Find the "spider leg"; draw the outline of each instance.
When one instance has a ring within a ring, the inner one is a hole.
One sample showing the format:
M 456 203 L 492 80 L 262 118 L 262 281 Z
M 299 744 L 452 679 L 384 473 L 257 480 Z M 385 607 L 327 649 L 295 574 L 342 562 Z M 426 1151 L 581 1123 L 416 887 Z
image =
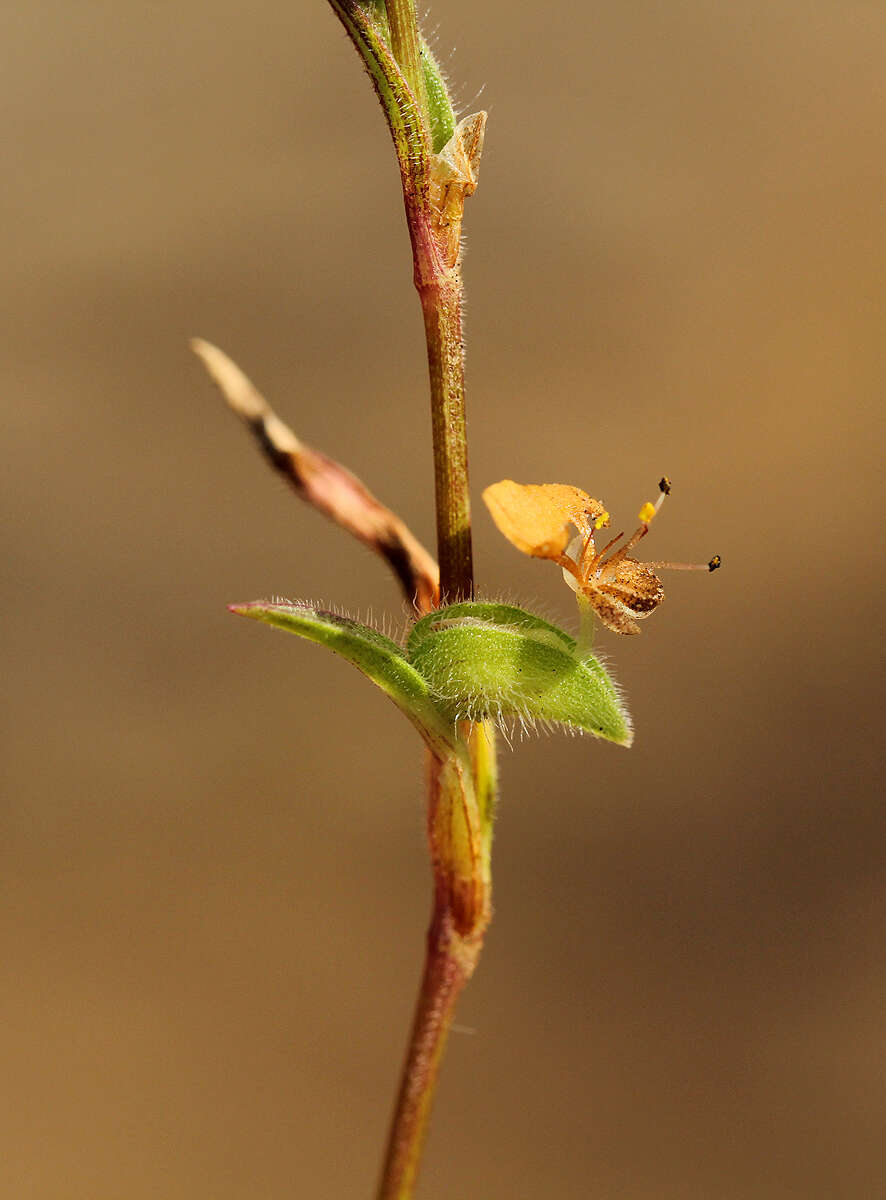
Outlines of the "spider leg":
M 601 563 L 606 553 L 625 535 L 622 531 L 614 537 L 596 554 L 587 568 L 586 573 L 586 578 L 590 577 L 593 567 L 597 564 Z
M 565 554 L 557 555 L 553 560 L 565 571 L 574 577 L 580 586 L 584 583 L 581 570 L 578 565 L 572 558 Z
M 610 567 L 623 559 L 649 531 L 649 524 L 645 523 L 640 525 L 636 531 L 632 534 L 627 542 L 610 556 L 605 566 Z
M 600 558 L 595 549 L 594 536 L 594 530 L 589 530 L 582 544 L 580 553 L 577 558 L 581 573 L 580 579 L 583 584 L 587 582 L 594 565 Z

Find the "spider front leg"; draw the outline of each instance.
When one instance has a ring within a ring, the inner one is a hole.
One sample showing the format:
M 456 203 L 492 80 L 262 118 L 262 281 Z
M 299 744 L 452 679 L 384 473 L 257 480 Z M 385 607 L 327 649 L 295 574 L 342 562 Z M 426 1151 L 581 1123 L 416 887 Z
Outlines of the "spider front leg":
M 614 537 L 597 553 L 593 556 L 586 566 L 584 574 L 584 581 L 587 583 L 597 565 L 602 565 L 604 557 L 609 550 L 625 535 L 622 531 Z

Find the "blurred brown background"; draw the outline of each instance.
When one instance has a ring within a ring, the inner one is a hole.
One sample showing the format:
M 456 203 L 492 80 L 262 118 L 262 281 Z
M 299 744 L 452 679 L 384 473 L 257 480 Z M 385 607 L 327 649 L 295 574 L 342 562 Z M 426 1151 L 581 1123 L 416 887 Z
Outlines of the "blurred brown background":
M 284 593 L 403 619 L 397 590 L 380 565 L 273 479 L 188 352 L 187 337 L 205 335 L 233 355 L 305 438 L 350 465 L 430 541 L 434 524 L 423 346 L 392 148 L 358 59 L 322 1 L 146 5 L 38 0 L 0 13 L 2 319 L 4 682 L 0 889 L 0 1196 L 46 1200 L 262 1200 L 371 1196 L 419 970 L 429 900 L 418 739 L 393 708 L 338 659 L 227 615 L 226 602 Z M 521 743 L 505 754 L 495 862 L 497 916 L 450 1045 L 424 1172 L 422 1200 L 852 1200 L 886 1195 L 885 866 L 881 765 L 881 406 L 885 382 L 886 14 L 879 0 L 768 0 L 532 6 L 455 0 L 430 14 L 465 110 L 491 110 L 480 189 L 467 211 L 470 425 L 474 491 L 500 477 L 581 484 L 627 523 L 667 470 L 675 491 L 647 546 L 649 558 L 724 558 L 716 577 L 672 576 L 667 603 L 636 640 L 599 635 L 634 711 L 638 739 L 632 752 L 567 737 Z M 481 591 L 521 598 L 568 625 L 576 615 L 557 571 L 519 556 L 477 505 L 476 552 Z

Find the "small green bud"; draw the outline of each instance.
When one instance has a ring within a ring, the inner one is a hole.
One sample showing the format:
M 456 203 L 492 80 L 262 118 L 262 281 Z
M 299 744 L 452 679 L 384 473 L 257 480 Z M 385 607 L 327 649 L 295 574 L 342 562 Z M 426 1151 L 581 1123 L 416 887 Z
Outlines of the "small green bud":
M 427 43 L 422 37 L 420 49 L 421 62 L 428 104 L 428 114 L 433 152 L 438 154 L 453 136 L 456 126 L 456 119 L 443 72 Z
M 423 35 L 419 31 L 419 50 L 421 66 L 427 101 L 428 121 L 433 153 L 439 153 L 455 133 L 456 119 L 450 98 L 446 78 L 436 58 Z M 370 0 L 368 10 L 386 45 L 390 47 L 391 35 L 386 8 L 385 0 Z
M 520 608 L 502 604 L 467 602 L 442 609 L 420 620 L 413 629 L 406 648 L 409 661 L 426 680 L 437 703 L 455 719 L 513 719 L 532 726 L 536 721 L 555 723 L 629 746 L 633 738 L 630 720 L 613 681 L 596 658 L 578 653 L 575 641 L 565 631 Z

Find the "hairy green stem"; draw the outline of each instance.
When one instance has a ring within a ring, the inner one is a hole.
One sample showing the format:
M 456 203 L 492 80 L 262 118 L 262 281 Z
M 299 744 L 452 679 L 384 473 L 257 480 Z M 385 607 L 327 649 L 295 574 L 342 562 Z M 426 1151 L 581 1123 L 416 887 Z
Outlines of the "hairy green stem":
M 332 1 L 365 58 L 391 127 L 400 164 L 406 215 L 413 249 L 414 279 L 422 305 L 429 366 L 441 603 L 471 598 L 473 577 L 464 392 L 464 350 L 462 334 L 462 286 L 458 260 L 441 220 L 431 120 L 414 0 L 384 0 L 390 39 L 389 51 L 378 41 L 377 28 L 363 22 L 356 8 L 345 0 Z M 380 1182 L 377 1200 L 408 1200 L 412 1198 L 438 1072 L 458 996 L 473 971 L 491 911 L 489 857 L 495 777 L 494 745 L 484 731 L 482 743 L 466 729 L 472 747 L 469 766 L 455 753 L 429 754 L 428 836 L 434 875 L 434 904 L 428 936 L 426 960 Z
M 414 0 L 385 0 L 391 43 L 391 50 L 404 75 L 421 114 L 425 116 L 427 109 L 427 97 L 421 59 L 420 41 L 415 11 Z
M 438 207 L 441 197 L 437 163 L 431 151 L 433 140 L 424 67 L 430 68 L 438 91 L 446 88 L 430 55 L 424 64 L 413 0 L 384 0 L 387 30 L 380 18 L 380 0 L 369 11 L 350 0 L 330 0 L 364 60 L 390 126 L 401 171 L 405 209 L 413 250 L 415 284 L 420 294 L 425 326 L 430 379 L 438 541 L 442 597 L 451 602 L 471 597 L 473 586 L 464 394 L 464 355 L 461 318 L 462 290 L 458 252 L 459 212 L 454 254 L 449 243 L 452 213 L 444 220 Z M 442 120 L 440 95 L 435 106 L 438 123 Z M 448 121 L 455 119 L 445 96 Z M 384 33 L 390 34 L 390 45 L 385 42 Z
M 471 597 L 473 590 L 472 544 L 464 386 L 464 353 L 461 316 L 462 284 L 457 269 L 419 286 L 425 328 L 430 382 L 441 603 L 451 603 Z

